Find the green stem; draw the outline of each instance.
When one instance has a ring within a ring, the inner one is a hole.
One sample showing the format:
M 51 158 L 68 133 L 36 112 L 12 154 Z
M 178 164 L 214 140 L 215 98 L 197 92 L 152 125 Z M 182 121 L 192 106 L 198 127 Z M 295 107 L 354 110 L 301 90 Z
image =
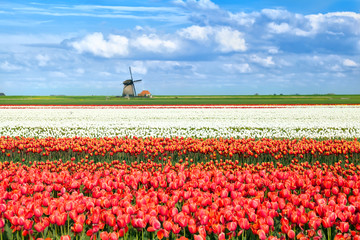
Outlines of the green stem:
M 331 238 L 331 228 L 329 227 L 327 231 L 328 231 L 328 240 L 332 239 Z
M 68 230 L 67 234 L 70 234 L 70 225 L 69 220 L 70 222 L 69 217 L 70 219 L 69 214 L 67 218 L 68 229 L 66 230 Z

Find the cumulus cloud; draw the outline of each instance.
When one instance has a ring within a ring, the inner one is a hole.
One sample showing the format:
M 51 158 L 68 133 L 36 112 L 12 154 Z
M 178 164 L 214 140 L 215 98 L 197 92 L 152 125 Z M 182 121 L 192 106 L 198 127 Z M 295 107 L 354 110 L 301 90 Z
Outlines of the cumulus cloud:
M 256 55 L 251 55 L 250 57 L 250 61 L 255 62 L 253 63 L 257 63 L 265 67 L 269 67 L 275 65 L 274 61 L 273 60 L 272 56 L 268 56 L 264 58 L 262 58 Z
M 286 10 L 280 9 L 263 9 L 262 11 L 261 9 L 261 14 L 272 20 L 287 19 L 290 17 L 291 17 L 291 13 Z
M 179 31 L 179 35 L 187 39 L 201 41 L 205 41 L 209 39 L 209 35 L 213 34 L 213 30 L 212 27 L 208 26 L 202 26 L 194 25 L 183 29 Z
M 242 33 L 236 30 L 234 30 L 228 27 L 222 27 L 217 31 L 215 36 L 216 42 L 220 43 L 219 44 L 219 48 L 221 52 L 244 51 L 247 49 L 245 42 L 245 38 L 244 40 Z
M 241 27 L 241 26 L 250 27 L 256 22 L 256 17 L 257 19 L 260 15 L 261 14 L 257 12 L 249 13 L 242 12 L 234 13 L 228 12 L 228 15 L 229 21 L 233 22 L 237 25 Z
M 346 59 L 343 61 L 343 65 L 349 67 L 357 67 L 358 65 L 356 62 L 350 59 Z
M 176 51 L 178 47 L 175 41 L 161 39 L 158 35 L 154 34 L 146 35 L 145 34 L 141 36 L 136 38 L 132 44 L 132 45 L 140 50 L 158 53 L 170 53 Z
M 215 49 L 220 52 L 226 53 L 231 52 L 242 52 L 247 50 L 246 42 L 242 33 L 235 29 L 225 26 L 218 27 L 204 26 L 205 27 L 194 25 L 183 29 L 178 32 L 180 36 L 186 39 L 193 40 L 201 42 L 208 41 L 213 41 L 216 45 Z
M 277 24 L 273 22 L 270 22 L 268 25 L 269 31 L 271 31 L 271 32 L 279 34 L 288 32 L 290 31 L 290 27 L 288 23 L 283 23 Z
M 293 35 L 304 37 L 313 36 L 320 34 L 325 34 L 330 36 L 334 36 L 338 35 L 343 36 L 344 34 L 355 35 L 360 35 L 360 14 L 353 12 L 332 12 L 324 14 L 321 13 L 315 14 L 304 15 L 290 12 L 286 10 L 266 9 L 261 11 L 262 15 L 255 20 L 261 20 L 261 17 L 269 18 L 271 22 L 267 24 L 268 29 L 270 32 L 279 34 L 286 33 Z
M 72 42 L 71 45 L 74 48 L 80 53 L 87 53 L 85 52 L 91 53 L 97 56 L 108 58 L 116 56 L 126 56 L 129 52 L 128 47 L 129 43 L 128 38 L 119 35 L 115 35 L 109 34 L 107 41 L 104 37 L 102 33 L 96 32 L 85 36 L 82 40 Z

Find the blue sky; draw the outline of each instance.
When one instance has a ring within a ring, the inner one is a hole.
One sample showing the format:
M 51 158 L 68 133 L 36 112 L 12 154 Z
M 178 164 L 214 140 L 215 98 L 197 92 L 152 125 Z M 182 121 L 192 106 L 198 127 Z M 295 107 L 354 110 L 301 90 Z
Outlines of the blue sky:
M 128 67 L 132 67 L 134 78 L 144 80 L 136 85 L 138 92 L 145 89 L 156 95 L 208 95 L 229 94 L 234 95 L 251 94 L 324 94 L 328 93 L 345 94 L 360 94 L 360 0 L 306 0 L 302 1 L 274 0 L 235 1 L 185 0 L 84 1 L 35 1 L 3 0 L 0 4 L 0 91 L 8 95 L 49 95 L 54 94 L 77 95 L 122 95 L 122 81 L 129 78 Z

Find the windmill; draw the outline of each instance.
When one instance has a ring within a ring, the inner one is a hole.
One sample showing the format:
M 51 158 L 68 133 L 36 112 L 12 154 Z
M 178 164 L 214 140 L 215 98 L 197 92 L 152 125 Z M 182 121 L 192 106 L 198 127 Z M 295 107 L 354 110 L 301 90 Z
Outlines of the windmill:
M 134 83 L 142 81 L 141 79 L 135 80 L 133 80 L 132 72 L 131 71 L 131 67 L 129 67 L 129 70 L 131 79 L 125 80 L 123 83 L 124 86 L 123 91 L 122 97 L 123 95 L 123 97 L 127 96 L 132 97 L 136 96 L 136 92 Z

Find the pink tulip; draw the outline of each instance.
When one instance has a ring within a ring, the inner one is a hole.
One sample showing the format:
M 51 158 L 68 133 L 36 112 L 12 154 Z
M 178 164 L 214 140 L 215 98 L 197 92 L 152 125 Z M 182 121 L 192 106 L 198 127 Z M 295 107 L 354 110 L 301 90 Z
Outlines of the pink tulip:
M 60 240 L 71 240 L 71 237 L 68 235 L 64 235 L 60 237 Z

